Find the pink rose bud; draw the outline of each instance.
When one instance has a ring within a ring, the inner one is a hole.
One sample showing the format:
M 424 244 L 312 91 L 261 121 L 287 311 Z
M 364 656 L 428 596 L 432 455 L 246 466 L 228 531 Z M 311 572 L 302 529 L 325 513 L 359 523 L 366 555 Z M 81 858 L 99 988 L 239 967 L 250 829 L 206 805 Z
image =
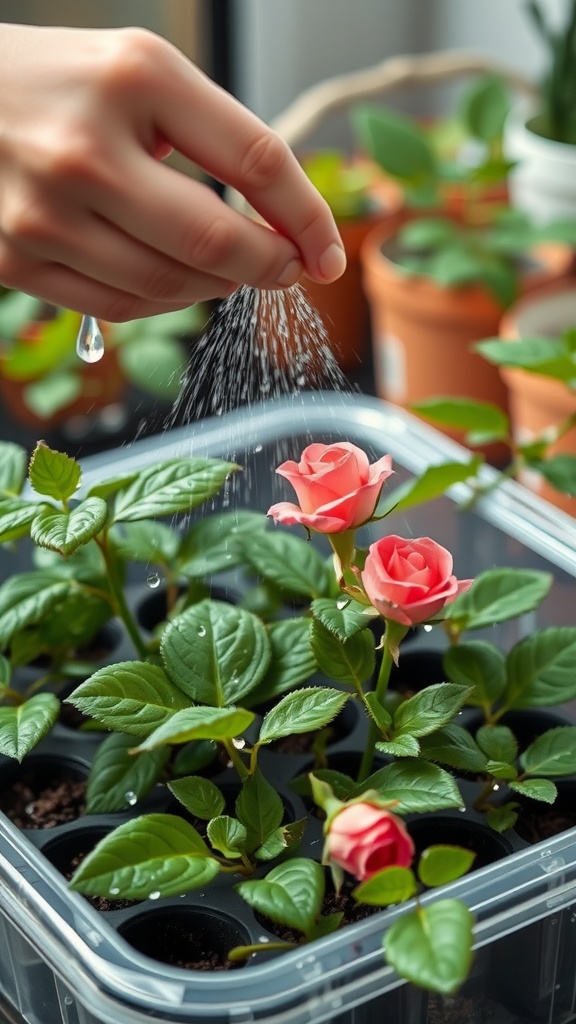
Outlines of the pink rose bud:
M 419 538 L 408 540 L 390 534 L 371 545 L 361 576 L 365 591 L 371 603 L 383 617 L 407 626 L 415 625 L 433 619 L 445 605 L 450 603 L 461 593 L 469 589 L 473 580 L 460 581 L 452 574 L 453 560 L 450 552 L 430 538 Z
M 303 451 L 299 463 L 288 461 L 279 466 L 275 472 L 287 479 L 294 488 L 300 505 L 288 502 L 279 502 L 271 507 L 267 513 L 276 521 L 288 525 L 300 524 L 319 533 L 337 533 L 353 529 L 368 521 L 374 513 L 384 481 L 393 473 L 391 456 L 387 455 L 370 465 L 367 455 L 359 448 L 348 442 L 330 445 L 312 444 Z
M 384 868 L 395 866 L 410 867 L 415 851 L 414 844 L 402 821 L 389 811 L 369 803 L 359 802 L 346 805 L 331 821 L 326 839 L 325 854 L 328 859 L 334 862 L 362 882 Z

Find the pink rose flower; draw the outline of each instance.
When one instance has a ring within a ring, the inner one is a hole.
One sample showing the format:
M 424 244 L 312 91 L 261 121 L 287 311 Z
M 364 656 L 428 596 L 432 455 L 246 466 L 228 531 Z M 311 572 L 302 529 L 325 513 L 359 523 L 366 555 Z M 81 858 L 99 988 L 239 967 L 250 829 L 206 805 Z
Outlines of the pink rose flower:
M 370 519 L 376 507 L 384 481 L 393 472 L 391 456 L 387 455 L 371 465 L 366 454 L 359 448 L 348 442 L 329 445 L 313 443 L 303 451 L 299 463 L 288 461 L 279 466 L 276 472 L 287 479 L 295 489 L 299 504 L 280 502 L 271 507 L 267 513 L 276 521 L 288 525 L 300 524 L 319 533 L 338 533 L 356 528 Z
M 434 618 L 446 604 L 450 603 L 461 593 L 469 589 L 473 580 L 460 581 L 452 574 L 453 560 L 450 552 L 430 538 L 419 538 L 407 540 L 395 535 L 389 535 L 371 545 L 361 576 L 365 591 L 371 603 L 382 616 L 406 626 L 416 625 Z
M 411 864 L 415 851 L 414 844 L 402 821 L 388 810 L 363 802 L 346 805 L 336 814 L 329 826 L 325 850 L 327 857 L 362 882 L 384 868 L 394 866 L 407 867 Z

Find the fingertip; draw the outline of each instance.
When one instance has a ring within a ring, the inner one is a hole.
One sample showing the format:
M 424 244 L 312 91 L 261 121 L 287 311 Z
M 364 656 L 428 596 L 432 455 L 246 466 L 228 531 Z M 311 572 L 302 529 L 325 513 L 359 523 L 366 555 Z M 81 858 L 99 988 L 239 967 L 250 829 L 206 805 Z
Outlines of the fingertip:
M 339 243 L 332 242 L 324 251 L 321 255 L 318 262 L 318 267 L 321 279 L 328 283 L 336 280 L 344 274 L 347 264 L 347 260 L 345 252 L 343 248 Z

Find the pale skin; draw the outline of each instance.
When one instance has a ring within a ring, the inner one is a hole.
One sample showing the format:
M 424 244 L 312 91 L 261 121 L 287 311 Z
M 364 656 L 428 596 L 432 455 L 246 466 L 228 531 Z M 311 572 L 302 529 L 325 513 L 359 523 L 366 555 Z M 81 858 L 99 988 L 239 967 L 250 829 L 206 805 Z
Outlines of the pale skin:
M 0 283 L 24 291 L 53 304 L 88 313 L 103 320 L 122 321 L 165 312 L 229 294 L 241 283 L 260 288 L 288 288 L 303 274 L 328 284 L 346 269 L 342 243 L 329 208 L 305 176 L 287 145 L 250 111 L 216 85 L 167 41 L 141 28 L 95 30 L 9 25 L 0 25 Z M 226 204 L 211 187 L 162 162 L 174 148 L 208 174 L 239 191 L 270 228 Z

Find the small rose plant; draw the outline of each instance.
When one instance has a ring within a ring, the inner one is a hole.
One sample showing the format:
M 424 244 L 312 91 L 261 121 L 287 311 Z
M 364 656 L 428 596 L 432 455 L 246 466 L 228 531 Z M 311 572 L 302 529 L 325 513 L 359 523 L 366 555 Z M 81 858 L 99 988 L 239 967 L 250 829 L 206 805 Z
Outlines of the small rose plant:
M 319 939 L 343 925 L 343 912 L 326 912 L 328 890 L 370 909 L 410 902 L 383 934 L 384 956 L 401 976 L 431 990 L 453 993 L 466 977 L 471 960 L 473 920 L 466 904 L 453 898 L 421 900 L 421 893 L 460 877 L 473 866 L 474 851 L 444 844 L 416 849 L 410 823 L 421 814 L 465 805 L 454 773 L 471 771 L 481 780 L 475 806 L 501 832 L 515 824 L 519 797 L 551 803 L 557 792 L 552 778 L 576 772 L 576 726 L 551 729 L 522 747 L 506 719 L 508 711 L 575 700 L 576 628 L 536 630 L 505 652 L 468 634 L 533 610 L 547 596 L 551 576 L 531 570 L 489 569 L 473 581 L 456 577 L 450 552 L 429 537 L 404 537 L 387 532 L 363 546 L 363 535 L 376 531 L 387 513 L 441 494 L 452 479 L 426 477 L 385 497 L 393 470 L 389 455 L 372 462 L 353 443 L 313 444 L 276 470 L 295 491 L 298 502 L 279 501 L 265 513 L 236 507 L 207 512 L 238 466 L 217 458 L 177 458 L 83 486 L 80 463 L 40 442 L 29 461 L 20 445 L 0 444 L 0 545 L 33 544 L 35 566 L 0 581 L 0 753 L 20 761 L 55 726 L 65 701 L 103 732 L 87 787 L 87 814 L 126 810 L 158 786 L 168 787 L 181 814 L 142 813 L 117 827 L 86 857 L 70 883 L 78 892 L 132 899 L 185 894 L 228 872 L 244 901 L 291 935 L 256 947 L 237 947 L 228 954 L 233 961 Z M 297 735 L 309 736 L 313 769 L 292 784 L 321 817 L 325 847 L 315 860 L 300 853 L 309 818 L 289 821 L 262 752 Z M 444 680 L 401 698 L 388 692 L 392 668 L 402 663 L 402 643 L 409 631 L 424 625 L 444 631 Z M 366 742 L 353 775 L 331 768 L 329 745 L 333 723 L 350 701 L 367 717 Z M 144 629 L 133 612 L 128 592 L 135 574 L 161 586 L 163 610 L 154 629 Z M 89 648 L 109 620 L 121 622 L 132 651 L 124 661 L 90 666 Z M 214 780 L 214 764 L 233 772 L 238 790 L 232 805 Z M 238 587 L 236 603 L 218 598 L 212 583 L 231 572 Z M 464 705 L 476 708 L 483 721 L 473 734 L 457 723 Z

